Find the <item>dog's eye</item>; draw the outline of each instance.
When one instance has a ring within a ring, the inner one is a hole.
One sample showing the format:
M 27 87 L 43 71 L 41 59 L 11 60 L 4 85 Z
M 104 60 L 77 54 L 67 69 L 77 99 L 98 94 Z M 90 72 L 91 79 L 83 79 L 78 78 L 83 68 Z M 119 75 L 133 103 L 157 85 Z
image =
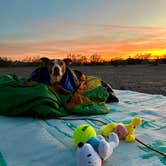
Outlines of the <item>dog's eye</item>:
M 61 60 L 59 64 L 62 66 L 63 64 L 63 62 Z
M 52 66 L 55 64 L 52 62 L 49 64 Z
M 92 154 L 88 154 L 87 157 L 93 156 L 92 155 Z

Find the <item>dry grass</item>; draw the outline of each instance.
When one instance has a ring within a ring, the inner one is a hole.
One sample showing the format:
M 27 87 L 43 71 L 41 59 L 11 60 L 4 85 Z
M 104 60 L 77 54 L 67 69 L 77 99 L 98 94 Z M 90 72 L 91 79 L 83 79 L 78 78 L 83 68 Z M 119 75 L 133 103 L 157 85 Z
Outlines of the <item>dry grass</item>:
M 153 94 L 161 94 L 166 95 L 166 64 L 161 64 L 156 66 L 148 65 L 128 65 L 115 67 L 115 66 L 85 66 L 73 66 L 73 68 L 81 71 L 87 74 L 101 77 L 102 79 L 110 83 L 114 89 L 124 89 L 131 90 L 148 93 Z M 19 75 L 28 78 L 31 72 L 34 68 L 35 67 L 13 67 L 7 68 L 0 68 L 0 74 L 5 74 L 10 73 Z

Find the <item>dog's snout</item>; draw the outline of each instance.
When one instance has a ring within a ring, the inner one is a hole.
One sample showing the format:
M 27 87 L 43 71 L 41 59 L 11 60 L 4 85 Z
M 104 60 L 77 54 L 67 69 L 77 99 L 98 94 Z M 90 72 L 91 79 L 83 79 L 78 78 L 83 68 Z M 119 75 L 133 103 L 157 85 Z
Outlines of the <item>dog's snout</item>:
M 60 75 L 60 69 L 58 67 L 54 67 L 53 72 L 54 75 Z

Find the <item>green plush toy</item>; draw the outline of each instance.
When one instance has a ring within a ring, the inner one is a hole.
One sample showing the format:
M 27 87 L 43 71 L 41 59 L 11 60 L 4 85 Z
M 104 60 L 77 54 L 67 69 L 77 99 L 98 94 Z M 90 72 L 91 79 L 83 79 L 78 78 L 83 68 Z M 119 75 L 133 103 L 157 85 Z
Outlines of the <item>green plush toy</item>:
M 91 126 L 87 124 L 82 124 L 78 126 L 77 127 L 74 132 L 73 136 L 74 138 L 74 142 L 76 146 L 81 142 L 84 143 L 92 137 L 95 137 L 96 136 L 96 132 L 94 128 Z

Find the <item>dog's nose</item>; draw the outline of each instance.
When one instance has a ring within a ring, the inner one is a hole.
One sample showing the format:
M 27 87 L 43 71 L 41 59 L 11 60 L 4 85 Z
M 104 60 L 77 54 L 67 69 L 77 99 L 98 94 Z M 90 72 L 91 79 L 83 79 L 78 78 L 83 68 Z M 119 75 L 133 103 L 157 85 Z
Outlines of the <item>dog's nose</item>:
M 60 73 L 60 69 L 57 67 L 55 67 L 53 71 L 54 76 L 55 75 L 59 75 Z

